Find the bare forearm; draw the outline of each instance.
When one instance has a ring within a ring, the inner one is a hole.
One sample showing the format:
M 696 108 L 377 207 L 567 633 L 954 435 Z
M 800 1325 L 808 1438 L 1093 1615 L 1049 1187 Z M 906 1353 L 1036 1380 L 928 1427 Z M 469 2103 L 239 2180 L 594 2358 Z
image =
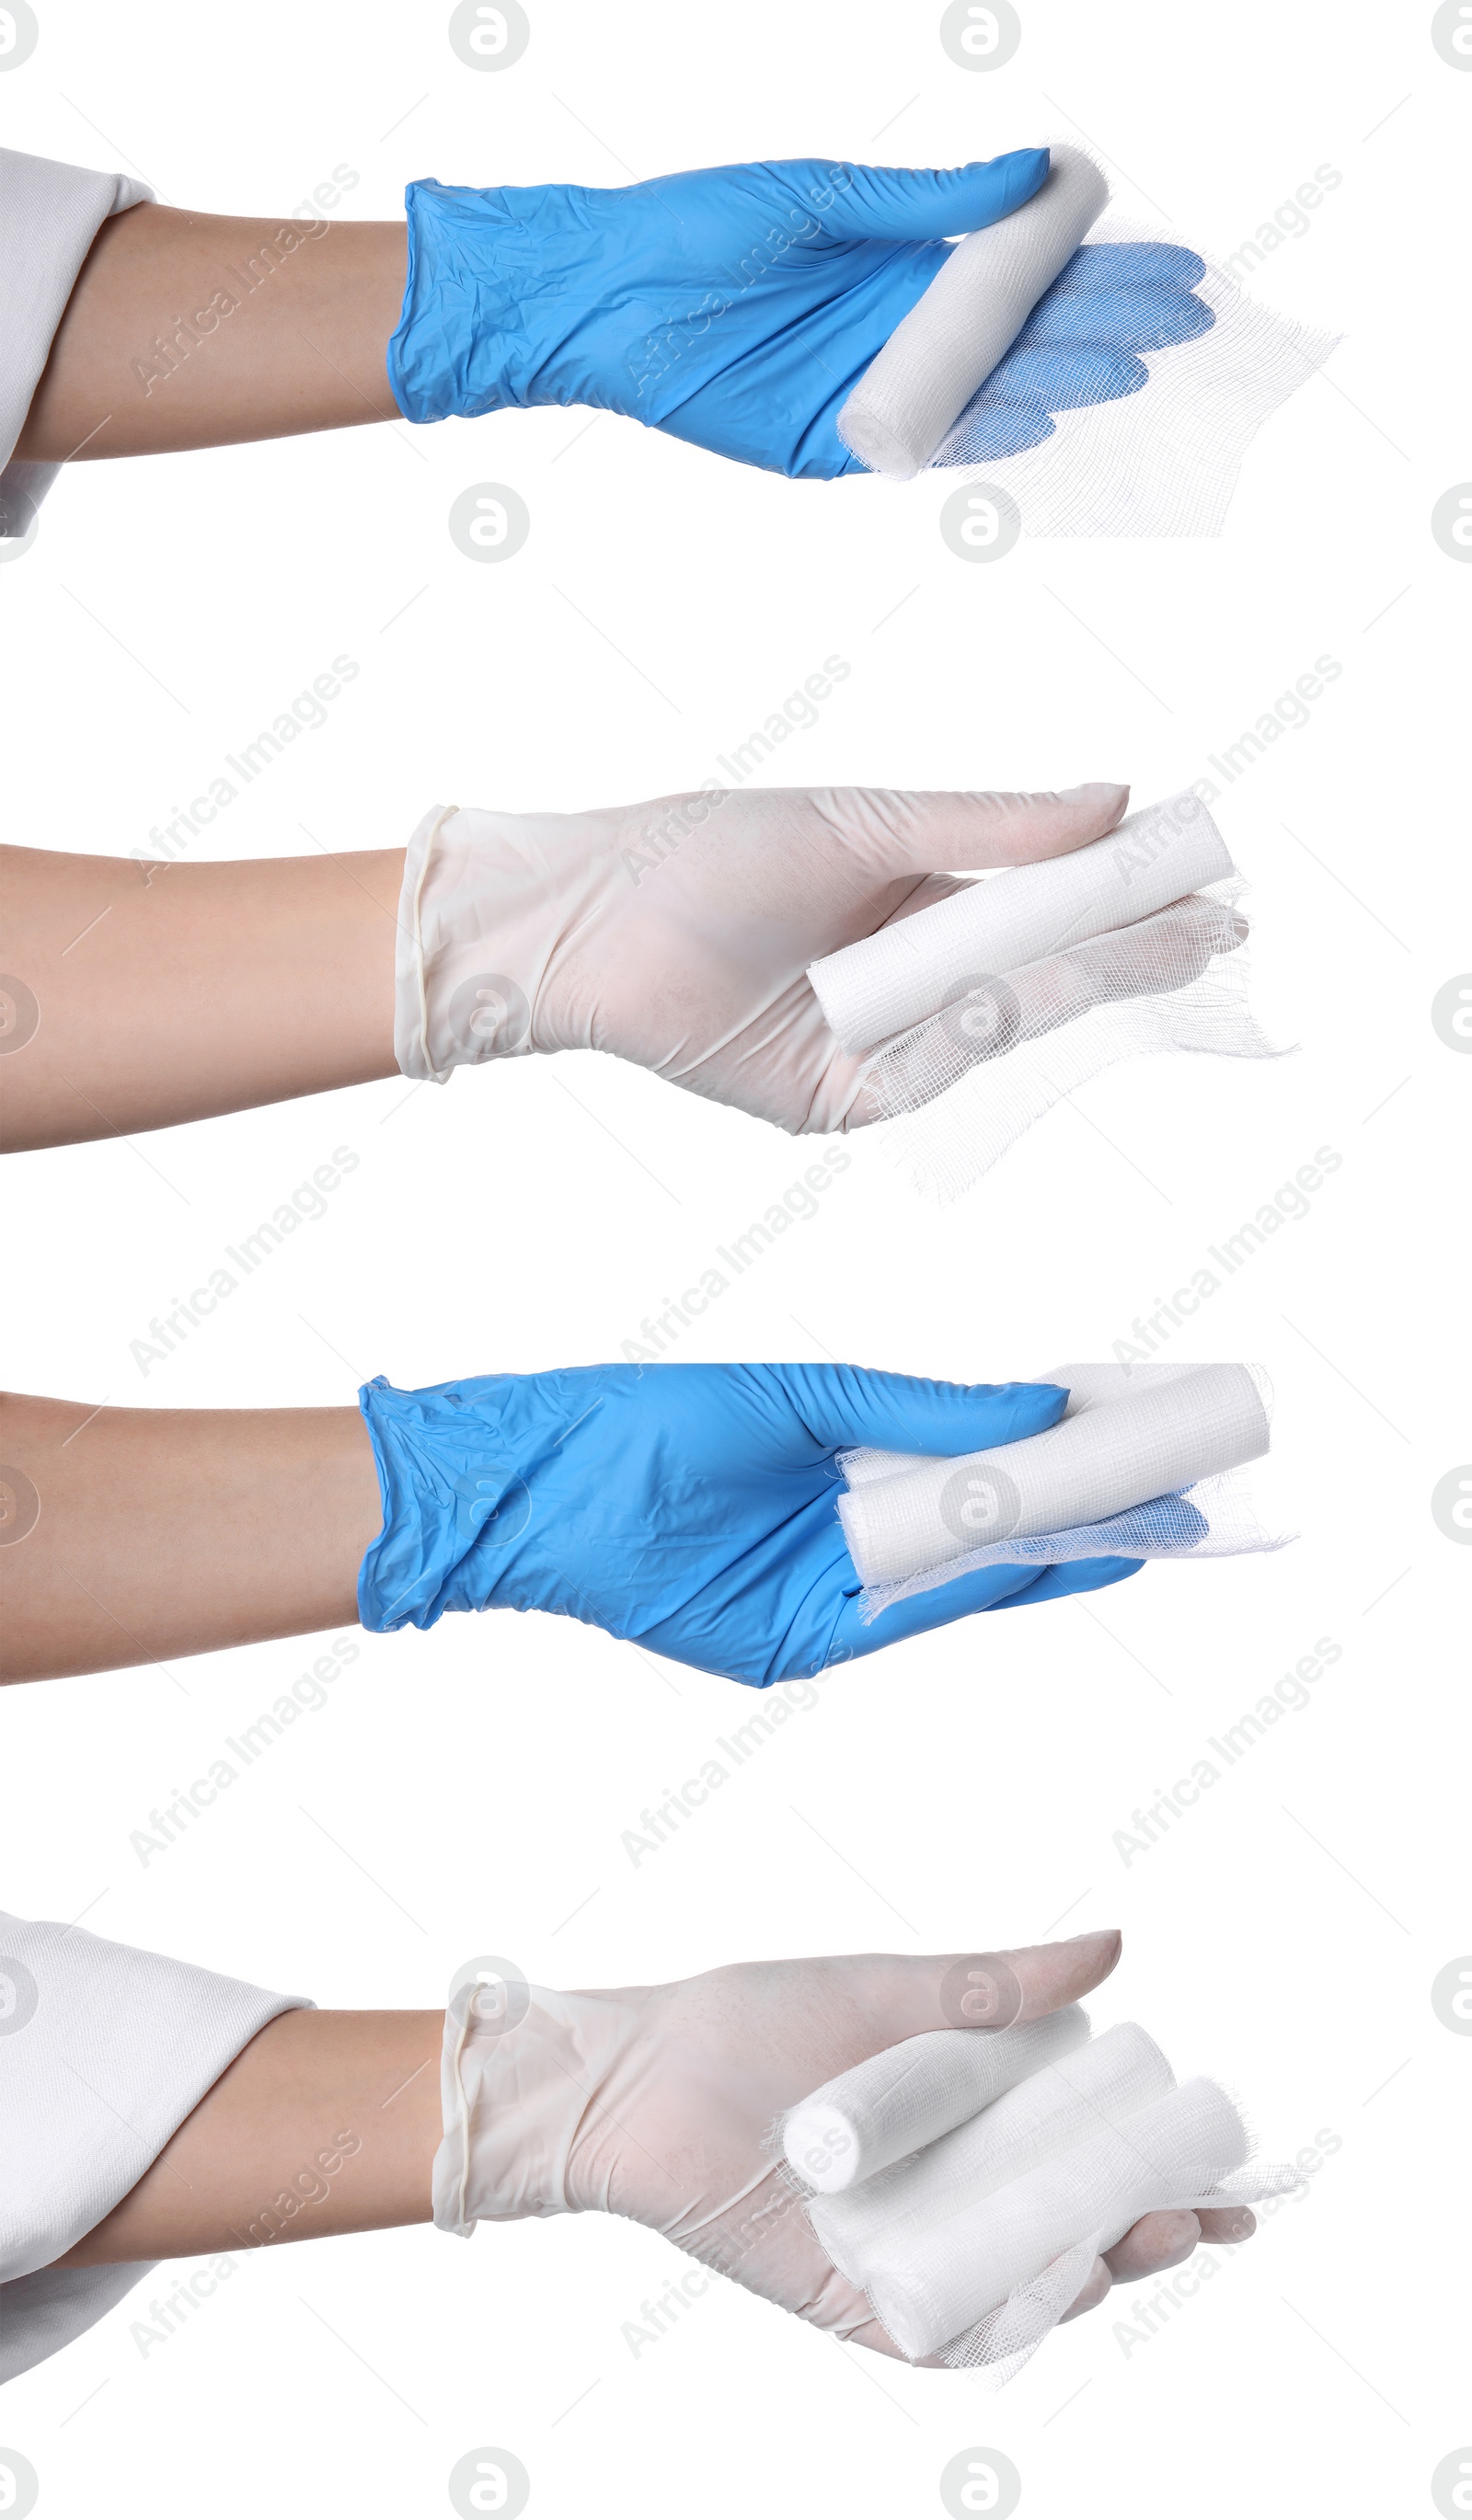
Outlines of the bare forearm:
M 356 1572 L 382 1522 L 377 1478 L 369 1436 L 356 1409 L 231 1411 L 94 1410 L 89 1404 L 11 1395 L 0 1399 L 0 1461 L 5 1462 L 11 1545 L 0 1555 L 1 1678 L 37 1680 L 126 1666 L 356 1623 Z
M 171 451 L 396 419 L 385 364 L 386 347 L 398 320 L 407 265 L 403 224 L 216 217 L 144 203 L 104 222 L 75 285 L 15 453 L 37 463 Z
M 313 2238 L 430 2221 L 432 2166 L 440 2136 L 439 2060 L 443 2015 L 431 2012 L 330 2012 L 299 2010 L 279 2015 L 254 2037 L 182 2125 L 140 2182 L 111 2214 L 59 2263 L 78 2267 L 246 2249 L 279 2240 Z
M 245 863 L 143 865 L 130 860 L 8 847 L 0 852 L 5 969 L 23 984 L 11 1056 L 4 1060 L 0 1146 L 11 1151 L 160 1127 L 393 1074 L 394 924 L 403 866 L 402 850 Z

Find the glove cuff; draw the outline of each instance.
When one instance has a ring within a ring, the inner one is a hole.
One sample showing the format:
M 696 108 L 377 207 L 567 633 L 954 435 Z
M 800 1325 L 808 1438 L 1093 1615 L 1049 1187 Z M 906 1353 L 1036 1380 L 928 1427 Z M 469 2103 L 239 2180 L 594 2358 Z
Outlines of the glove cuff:
M 399 410 L 412 424 L 427 425 L 451 416 L 474 417 L 523 402 L 507 372 L 518 325 L 521 267 L 527 258 L 525 225 L 511 216 L 497 191 L 446 186 L 430 179 L 406 187 L 407 270 L 399 322 L 387 350 L 387 376 Z
M 394 1052 L 401 1073 L 417 1081 L 446 1082 L 454 1067 L 531 1053 L 532 1012 L 560 931 L 556 903 L 565 882 L 549 860 L 542 830 L 561 818 L 526 817 L 436 806 L 423 818 L 408 843 L 398 910 L 395 961 Z
M 635 2017 L 627 2003 L 615 1997 L 569 1995 L 510 1979 L 488 1987 L 478 1981 L 457 1990 L 446 2011 L 441 2061 L 442 2139 L 433 2166 L 433 2217 L 437 2228 L 467 2237 L 477 2222 L 545 2217 L 581 2209 L 567 2192 L 570 2150 L 585 2121 L 599 2117 L 597 2092 L 628 2043 Z

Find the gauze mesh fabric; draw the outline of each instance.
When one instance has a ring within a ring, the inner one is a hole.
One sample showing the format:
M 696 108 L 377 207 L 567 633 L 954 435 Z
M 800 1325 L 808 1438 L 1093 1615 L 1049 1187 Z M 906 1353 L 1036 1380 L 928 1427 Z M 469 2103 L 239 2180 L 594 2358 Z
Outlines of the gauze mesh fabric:
M 837 417 L 838 435 L 869 470 L 898 479 L 911 479 L 930 460 L 1022 330 L 1038 299 L 1062 272 L 1107 204 L 1110 190 L 1102 171 L 1084 152 L 1063 143 L 1051 148 L 1049 173 L 1034 198 L 991 227 L 962 238 L 923 295 L 865 372 Z
M 1034 2023 L 993 2030 L 965 2028 L 926 2033 L 886 2049 L 813 2093 L 784 2119 L 780 2138 L 789 2168 L 817 2194 L 829 2195 L 853 2187 L 944 2133 L 1088 2038 L 1088 2018 L 1079 2005 L 1070 2005 Z
M 849 1488 L 838 1508 L 851 1554 L 865 1587 L 864 1615 L 872 1619 L 893 1602 L 987 1565 L 1065 1562 L 1103 1555 L 1193 1558 L 1276 1550 L 1285 1539 L 1263 1528 L 1243 1467 L 1268 1452 L 1270 1429 L 1266 1377 L 1245 1364 L 1064 1365 L 1035 1378 L 1070 1389 L 1064 1419 L 1043 1434 L 969 1457 L 923 1459 L 864 1448 L 839 1458 Z
M 808 2221 L 842 2273 L 862 2286 L 884 2326 L 907 2358 L 938 2356 L 952 2366 L 989 2367 L 994 2377 L 1009 2378 L 1077 2298 L 1095 2261 L 1147 2212 L 1256 2201 L 1298 2184 L 1294 2172 L 1265 2165 L 1247 2167 L 1251 2144 L 1239 2111 L 1219 2085 L 1199 2078 L 1178 2089 L 1166 2058 L 1138 2026 L 1127 2024 L 1096 2041 L 1075 2047 L 913 2155 L 836 2196 L 809 2196 Z M 830 2106 L 843 2109 L 846 2076 L 829 2086 Z
M 1211 536 L 1220 534 L 1246 450 L 1264 422 L 1328 358 L 1339 337 L 1269 311 L 1246 296 L 1224 269 L 1204 260 L 1192 292 L 1211 311 L 1213 321 L 1191 340 L 1138 353 L 1149 381 L 1131 396 L 1057 412 L 1046 438 L 1012 455 L 991 455 L 998 417 L 984 383 L 931 459 L 935 468 L 979 470 L 978 492 L 1004 492 L 1015 504 L 1026 531 L 1035 536 Z M 1089 233 L 1088 245 L 1146 246 L 1179 242 L 1158 227 L 1117 215 L 1100 220 Z
M 1107 836 L 1065 855 L 996 873 L 809 966 L 807 976 L 830 1027 L 846 1052 L 870 1052 L 958 1004 L 987 979 L 1056 956 L 1111 930 L 1130 927 L 1206 887 L 1232 879 L 1237 872 L 1220 833 L 1202 800 L 1189 790 L 1129 815 Z
M 1240 880 L 1209 812 L 1192 791 L 1129 816 L 1115 833 L 1069 856 L 983 879 L 809 968 L 809 982 L 851 1039 L 869 1030 L 875 1052 L 864 1081 L 898 1164 L 922 1192 L 944 1204 L 967 1190 L 1048 1109 L 1105 1067 L 1127 1058 L 1172 1052 L 1257 1058 L 1281 1055 L 1250 1005 L 1251 970 Z M 911 1027 L 885 1038 L 874 1027 L 897 1017 Z M 905 1011 L 925 1006 L 923 1020 Z

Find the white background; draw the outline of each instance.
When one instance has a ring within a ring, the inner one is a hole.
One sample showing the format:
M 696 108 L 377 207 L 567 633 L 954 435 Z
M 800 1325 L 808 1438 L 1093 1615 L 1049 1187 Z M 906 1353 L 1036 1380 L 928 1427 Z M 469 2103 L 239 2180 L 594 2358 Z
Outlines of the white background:
M 1022 2471 L 1026 2513 L 1428 2512 L 1434 2464 L 1471 2435 L 1447 2182 L 1472 2054 L 1431 2012 L 1430 1980 L 1472 1937 L 1451 1855 L 1465 1802 L 1456 1552 L 1430 1519 L 1430 1489 L 1472 1446 L 1451 1365 L 1466 1308 L 1453 1202 L 1471 1071 L 1431 1031 L 1432 994 L 1472 960 L 1451 731 L 1465 720 L 1465 570 L 1431 540 L 1432 502 L 1472 471 L 1452 355 L 1466 325 L 1455 175 L 1472 85 L 1436 56 L 1425 7 L 1031 4 L 1009 68 L 969 75 L 941 51 L 935 8 L 756 0 L 740 11 L 542 0 L 518 67 L 477 75 L 450 53 L 443 8 L 258 4 L 249 12 L 50 5 L 34 58 L 0 86 L 8 144 L 146 176 L 171 202 L 283 214 L 341 162 L 360 174 L 345 210 L 392 217 L 406 179 L 617 182 L 689 164 L 810 153 L 942 165 L 1046 138 L 1082 138 L 1108 158 L 1118 202 L 1224 256 L 1327 162 L 1344 180 L 1257 278 L 1258 294 L 1347 338 L 1255 445 L 1219 542 L 1027 541 L 993 567 L 954 559 L 935 522 L 953 478 L 796 486 L 586 413 L 551 411 L 75 470 L 51 496 L 34 549 L 1 573 L 9 837 L 124 854 L 345 651 L 360 676 L 198 845 L 219 855 L 396 845 L 431 801 L 566 809 L 692 787 L 835 650 L 853 671 L 781 759 L 785 781 L 1031 787 L 1122 776 L 1142 802 L 1186 785 L 1325 652 L 1343 674 L 1216 808 L 1253 888 L 1263 973 L 1303 1053 L 1273 1065 L 1139 1061 L 1095 1080 L 947 1213 L 923 1205 L 876 1136 L 820 1204 L 683 1338 L 685 1357 L 838 1356 L 956 1378 L 999 1377 L 1112 1345 L 1326 1144 L 1341 1167 L 1165 1352 L 1263 1360 L 1276 1385 L 1278 1488 L 1302 1539 L 1280 1556 L 1159 1570 L 1093 1600 L 951 1629 L 836 1676 L 674 1840 L 635 1869 L 620 1835 L 759 1701 L 569 1624 L 499 1616 L 361 1642 L 352 1672 L 167 1853 L 140 1865 L 129 1836 L 322 1649 L 306 1641 L 13 1692 L 3 1706 L 5 1903 L 343 2006 L 435 2004 L 460 1959 L 492 1949 L 554 1985 L 648 1981 L 765 1953 L 995 1946 L 1120 1921 L 1127 1955 L 1094 2018 L 1142 2017 L 1181 2069 L 1226 2076 L 1275 2157 L 1339 2137 L 1309 2191 L 1138 2342 L 1139 2290 L 1055 2336 L 1009 2392 L 876 2362 L 719 2286 L 635 2358 L 621 2330 L 681 2267 L 657 2237 L 610 2221 L 365 2237 L 246 2262 L 187 2327 L 144 2357 L 129 2332 L 152 2288 L 4 2394 L 0 2433 L 41 2472 L 44 2512 L 441 2512 L 451 2462 L 482 2443 L 517 2452 L 540 2513 L 940 2512 L 939 2471 L 963 2447 L 995 2444 Z M 801 1146 L 588 1057 L 349 1093 L 117 1144 L 13 1158 L 7 1173 L 8 1382 L 134 1406 L 344 1403 L 372 1372 L 401 1383 L 606 1358 L 802 1172 Z M 315 1222 L 145 1380 L 129 1342 L 342 1143 L 362 1160 Z M 1324 1636 L 1342 1658 L 1170 1835 L 1127 1867 L 1114 1832 Z M 519 489 L 533 527 L 510 563 L 473 565 L 445 531 L 451 498 L 487 478 Z

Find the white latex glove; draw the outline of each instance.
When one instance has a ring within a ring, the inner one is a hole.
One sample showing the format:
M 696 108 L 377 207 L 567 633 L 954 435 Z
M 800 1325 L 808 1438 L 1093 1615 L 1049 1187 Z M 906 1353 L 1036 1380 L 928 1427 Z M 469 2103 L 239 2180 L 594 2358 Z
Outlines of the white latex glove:
M 1006 1994 L 1006 2019 L 1032 2020 L 1083 1997 L 1114 1969 L 1121 1937 L 1109 1932 L 1009 1953 L 920 1958 L 873 1955 L 733 1964 L 667 1986 L 567 1994 L 514 1985 L 486 2000 L 461 1997 L 447 2018 L 442 2074 L 445 2136 L 434 2165 L 435 2223 L 464 2232 L 477 2222 L 587 2211 L 613 2212 L 661 2231 L 685 2253 L 819 2327 L 902 2360 L 861 2292 L 838 2273 L 812 2229 L 801 2199 L 766 2148 L 778 2117 L 837 2074 L 906 2038 L 975 2020 L 974 1972 Z M 1095 2306 L 1115 2281 L 1154 2274 L 1187 2257 L 1200 2239 L 1241 2240 L 1255 2228 L 1250 2210 L 1148 2214 L 1095 2267 L 1069 2316 Z
M 840 1050 L 805 976 L 808 964 L 955 891 L 955 872 L 1025 864 L 1067 853 L 1111 832 L 1127 810 L 1128 788 L 1100 782 L 1060 793 L 925 792 L 867 789 L 746 789 L 563 816 L 436 809 L 410 843 L 398 922 L 394 1051 L 405 1075 L 441 1081 L 456 1065 L 537 1052 L 595 1048 L 628 1059 L 709 1099 L 731 1103 L 793 1133 L 834 1133 L 880 1116 L 861 1083 L 866 1062 Z

